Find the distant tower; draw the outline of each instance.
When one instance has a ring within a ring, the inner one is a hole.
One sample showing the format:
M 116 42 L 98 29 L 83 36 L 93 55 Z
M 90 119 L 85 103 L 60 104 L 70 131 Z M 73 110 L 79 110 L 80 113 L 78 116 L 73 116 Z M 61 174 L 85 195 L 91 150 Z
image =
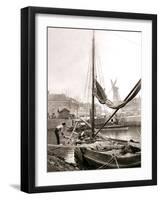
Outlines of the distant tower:
M 111 80 L 112 89 L 113 93 L 113 102 L 116 103 L 120 101 L 119 88 L 116 86 L 117 78 L 114 82 Z

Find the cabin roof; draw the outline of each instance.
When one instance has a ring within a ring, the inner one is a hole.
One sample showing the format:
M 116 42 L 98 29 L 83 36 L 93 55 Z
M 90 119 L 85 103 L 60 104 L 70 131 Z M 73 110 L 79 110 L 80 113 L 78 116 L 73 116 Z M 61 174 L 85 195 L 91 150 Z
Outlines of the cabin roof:
M 63 108 L 63 109 L 57 112 L 61 113 L 65 111 L 70 112 L 67 108 Z

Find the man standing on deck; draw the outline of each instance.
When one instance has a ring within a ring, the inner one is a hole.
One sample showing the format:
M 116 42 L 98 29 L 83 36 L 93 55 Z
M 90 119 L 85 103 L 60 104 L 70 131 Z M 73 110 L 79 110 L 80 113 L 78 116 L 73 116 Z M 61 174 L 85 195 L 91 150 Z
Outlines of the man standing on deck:
M 57 139 L 57 144 L 60 144 L 60 134 L 65 138 L 66 138 L 64 134 L 66 126 L 66 123 L 62 123 L 62 124 L 57 126 L 55 130 L 55 134 Z

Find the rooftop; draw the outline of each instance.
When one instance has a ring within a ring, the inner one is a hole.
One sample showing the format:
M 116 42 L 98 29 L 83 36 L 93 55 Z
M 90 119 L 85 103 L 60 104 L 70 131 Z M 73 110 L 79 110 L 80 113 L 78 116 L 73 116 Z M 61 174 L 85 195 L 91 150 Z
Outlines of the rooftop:
M 48 101 L 72 101 L 74 103 L 80 103 L 77 101 L 73 98 L 69 97 L 64 94 L 48 94 Z

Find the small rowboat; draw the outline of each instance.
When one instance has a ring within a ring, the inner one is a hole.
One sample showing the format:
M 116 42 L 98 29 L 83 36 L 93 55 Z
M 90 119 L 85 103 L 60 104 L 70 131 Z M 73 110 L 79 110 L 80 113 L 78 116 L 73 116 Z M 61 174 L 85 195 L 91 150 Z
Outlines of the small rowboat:
M 80 168 L 84 168 L 82 167 L 85 166 L 89 169 L 104 169 L 123 168 L 127 168 L 140 167 L 141 165 L 141 154 L 140 152 L 132 153 L 127 153 L 123 155 L 115 153 L 113 153 L 117 151 L 112 151 L 100 152 L 96 150 L 86 149 L 88 148 L 83 148 L 77 147 L 79 148 L 75 148 L 75 160 Z

